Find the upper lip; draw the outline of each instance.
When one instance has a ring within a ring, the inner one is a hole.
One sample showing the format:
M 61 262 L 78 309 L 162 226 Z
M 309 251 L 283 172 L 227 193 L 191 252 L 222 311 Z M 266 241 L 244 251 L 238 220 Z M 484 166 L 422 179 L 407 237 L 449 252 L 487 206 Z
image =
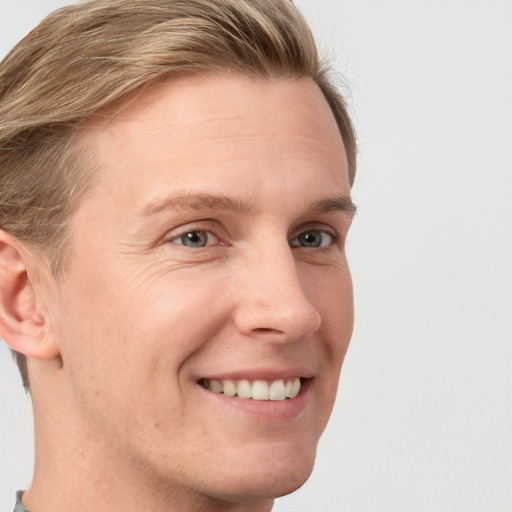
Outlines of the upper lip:
M 267 368 L 265 369 L 255 369 L 255 368 L 211 374 L 201 376 L 199 380 L 203 379 L 212 380 L 240 380 L 245 379 L 251 381 L 260 380 L 269 381 L 284 380 L 298 377 L 308 379 L 313 377 L 314 375 L 312 370 L 306 367 L 294 367 L 296 368 L 274 369 Z

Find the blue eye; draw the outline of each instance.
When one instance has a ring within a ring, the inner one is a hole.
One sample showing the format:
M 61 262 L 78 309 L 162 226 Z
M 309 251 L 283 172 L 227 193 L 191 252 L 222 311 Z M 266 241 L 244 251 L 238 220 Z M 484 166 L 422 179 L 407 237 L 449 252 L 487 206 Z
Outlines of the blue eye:
M 201 230 L 194 230 L 185 233 L 173 239 L 173 242 L 184 246 L 190 248 L 201 248 L 205 247 L 213 242 L 215 238 L 210 232 Z
M 327 247 L 333 243 L 333 236 L 328 233 L 324 231 L 318 230 L 310 230 L 304 232 L 300 234 L 295 238 L 291 241 L 290 245 L 294 247 L 299 247 L 320 248 Z

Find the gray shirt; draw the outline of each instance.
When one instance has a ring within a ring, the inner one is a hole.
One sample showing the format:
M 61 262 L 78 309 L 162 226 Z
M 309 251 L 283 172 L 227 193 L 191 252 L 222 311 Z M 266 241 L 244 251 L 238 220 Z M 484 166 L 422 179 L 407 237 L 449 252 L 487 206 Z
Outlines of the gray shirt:
M 29 512 L 25 507 L 22 502 L 22 497 L 23 491 L 18 491 L 16 497 L 16 504 L 13 512 Z

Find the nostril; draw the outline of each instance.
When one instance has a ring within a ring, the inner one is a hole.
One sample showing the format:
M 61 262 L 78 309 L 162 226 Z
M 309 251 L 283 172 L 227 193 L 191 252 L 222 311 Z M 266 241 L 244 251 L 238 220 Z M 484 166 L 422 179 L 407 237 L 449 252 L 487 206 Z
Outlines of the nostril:
M 255 333 L 265 334 L 266 333 L 278 333 L 283 332 L 276 329 L 270 328 L 257 328 L 253 329 L 254 334 Z

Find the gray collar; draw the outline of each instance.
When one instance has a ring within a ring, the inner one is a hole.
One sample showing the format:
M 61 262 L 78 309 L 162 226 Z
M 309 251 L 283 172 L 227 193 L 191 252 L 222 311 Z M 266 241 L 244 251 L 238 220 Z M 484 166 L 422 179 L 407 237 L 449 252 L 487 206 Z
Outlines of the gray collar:
M 23 491 L 18 491 L 16 495 L 16 504 L 13 512 L 29 512 L 24 505 L 23 506 L 22 499 Z

